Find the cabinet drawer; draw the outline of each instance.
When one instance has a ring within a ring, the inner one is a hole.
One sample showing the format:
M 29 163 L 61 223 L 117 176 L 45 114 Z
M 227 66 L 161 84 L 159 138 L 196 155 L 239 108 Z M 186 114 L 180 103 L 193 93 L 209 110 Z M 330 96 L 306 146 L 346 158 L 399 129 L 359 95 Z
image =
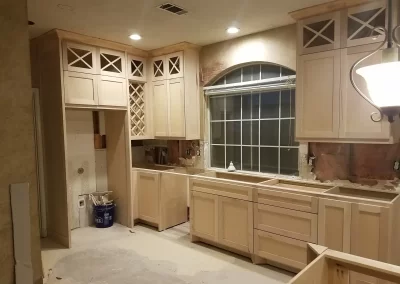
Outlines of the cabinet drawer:
M 190 190 L 195 191 L 213 194 L 221 196 L 229 197 L 243 200 L 252 201 L 252 187 L 250 186 L 241 185 L 236 183 L 225 183 L 212 180 L 203 179 L 199 178 L 190 178 L 189 187 L 190 185 Z
M 302 241 L 296 240 L 289 238 L 270 233 L 265 232 L 258 230 L 254 230 L 254 253 L 258 256 L 266 259 L 272 261 L 300 270 L 307 266 L 307 243 Z
M 278 207 L 291 209 L 299 211 L 314 213 L 318 212 L 318 197 L 297 194 L 279 191 L 270 190 L 266 189 L 258 189 L 255 193 L 254 201 L 258 203 L 275 206 Z
M 303 241 L 317 243 L 317 215 L 312 213 L 302 212 L 267 205 L 257 204 L 254 210 L 254 220 L 255 228 L 265 231 L 274 233 Z

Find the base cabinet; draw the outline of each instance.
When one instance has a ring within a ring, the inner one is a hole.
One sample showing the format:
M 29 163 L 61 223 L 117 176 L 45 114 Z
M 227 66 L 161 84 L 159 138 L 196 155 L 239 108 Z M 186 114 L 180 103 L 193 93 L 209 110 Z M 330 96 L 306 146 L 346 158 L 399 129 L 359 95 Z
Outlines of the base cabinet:
M 211 241 L 244 253 L 253 253 L 253 203 L 246 201 L 199 192 L 191 191 L 191 198 L 190 215 L 191 221 L 191 232 L 193 236 L 198 237 L 202 239 Z
M 139 171 L 137 174 L 137 180 L 138 202 L 139 209 L 138 215 L 139 219 L 155 224 L 159 224 L 159 182 L 160 174 L 158 173 Z

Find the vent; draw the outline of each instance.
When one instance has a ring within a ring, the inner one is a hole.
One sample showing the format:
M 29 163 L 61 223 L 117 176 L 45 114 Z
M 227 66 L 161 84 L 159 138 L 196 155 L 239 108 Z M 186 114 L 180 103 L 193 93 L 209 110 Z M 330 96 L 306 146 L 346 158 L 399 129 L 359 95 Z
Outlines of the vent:
M 170 3 L 166 3 L 161 5 L 158 8 L 169 12 L 175 14 L 179 15 L 183 15 L 189 12 L 187 11 L 182 8 Z

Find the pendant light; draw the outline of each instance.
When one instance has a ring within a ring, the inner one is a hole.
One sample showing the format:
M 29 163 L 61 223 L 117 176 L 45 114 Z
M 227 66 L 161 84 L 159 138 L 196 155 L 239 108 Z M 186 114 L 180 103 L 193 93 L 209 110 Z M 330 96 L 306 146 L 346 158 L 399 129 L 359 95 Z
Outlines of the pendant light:
M 392 29 L 392 20 L 393 16 L 392 5 L 392 0 L 388 0 L 388 25 L 389 31 L 384 27 L 375 27 L 371 32 L 381 31 L 384 35 L 384 41 L 380 44 L 378 48 L 366 56 L 354 63 L 350 71 L 350 79 L 351 83 L 355 89 L 361 96 L 378 110 L 378 113 L 375 112 L 371 114 L 371 118 L 374 122 L 378 122 L 382 120 L 384 116 L 388 117 L 389 122 L 393 122 L 395 116 L 400 114 L 400 49 L 399 51 L 400 43 L 396 34 L 398 29 L 400 33 L 400 24 Z M 383 48 L 387 42 L 387 48 L 382 51 L 382 63 L 372 65 L 363 67 L 356 70 L 357 66 L 366 59 L 372 56 L 378 52 Z M 363 77 L 366 82 L 369 96 L 365 94 L 359 89 L 354 80 L 354 72 Z

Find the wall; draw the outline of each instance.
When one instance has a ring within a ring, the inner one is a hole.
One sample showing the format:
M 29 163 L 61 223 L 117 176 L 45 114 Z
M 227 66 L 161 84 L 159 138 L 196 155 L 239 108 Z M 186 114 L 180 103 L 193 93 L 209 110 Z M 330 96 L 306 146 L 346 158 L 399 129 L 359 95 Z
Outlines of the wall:
M 1 135 L 0 146 L 1 167 L 0 172 L 0 191 L 1 195 L 0 206 L 0 283 L 5 284 L 14 283 L 14 264 L 9 184 L 29 181 L 30 187 L 31 232 L 26 232 L 31 234 L 32 260 L 34 271 L 34 278 L 37 284 L 41 282 L 42 272 L 40 249 L 40 242 L 37 189 L 33 118 L 31 81 L 30 73 L 27 8 L 26 0 L 15 0 L 11 1 L 2 1 L 0 5 L 0 87 L 0 131 Z
M 285 66 L 296 71 L 296 24 L 282 27 L 222 42 L 206 46 L 201 49 L 200 56 L 200 65 L 203 84 L 206 85 L 211 82 L 219 74 L 236 65 L 251 62 L 269 62 Z

